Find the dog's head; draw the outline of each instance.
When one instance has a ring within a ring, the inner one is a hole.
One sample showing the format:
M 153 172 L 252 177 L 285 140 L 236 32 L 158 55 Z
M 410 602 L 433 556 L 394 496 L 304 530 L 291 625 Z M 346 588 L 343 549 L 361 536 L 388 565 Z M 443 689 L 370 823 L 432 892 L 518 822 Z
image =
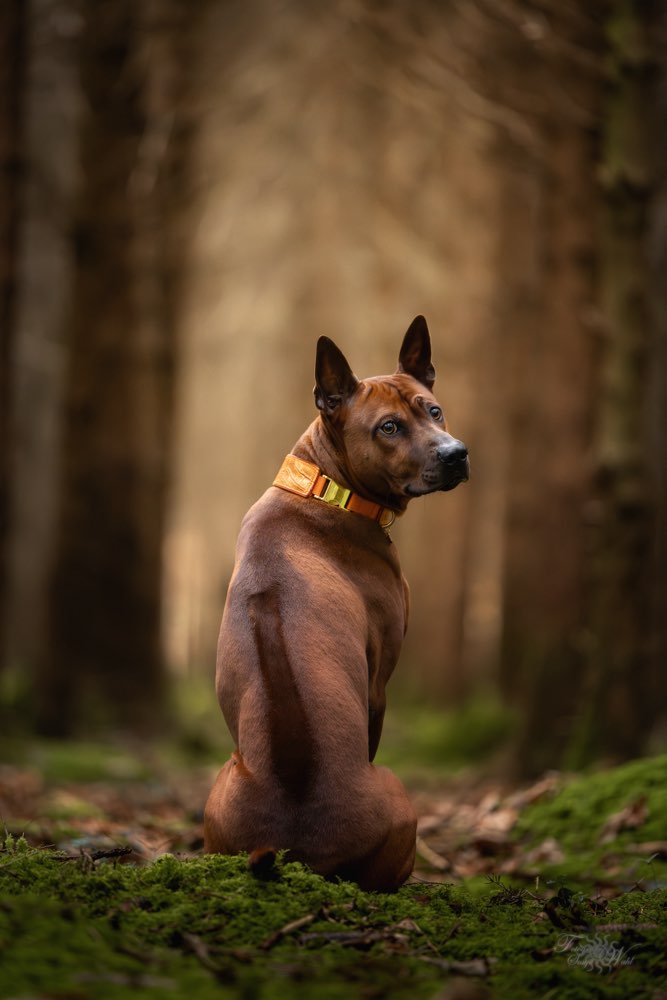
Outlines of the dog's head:
M 418 315 L 407 330 L 399 355 L 398 367 L 394 374 L 358 380 L 341 351 L 329 338 L 321 337 L 317 344 L 315 399 L 322 421 L 353 488 L 401 511 L 411 498 L 437 491 L 451 490 L 470 476 L 467 447 L 450 434 L 442 409 L 432 393 L 435 371 L 431 362 L 431 345 L 426 319 Z

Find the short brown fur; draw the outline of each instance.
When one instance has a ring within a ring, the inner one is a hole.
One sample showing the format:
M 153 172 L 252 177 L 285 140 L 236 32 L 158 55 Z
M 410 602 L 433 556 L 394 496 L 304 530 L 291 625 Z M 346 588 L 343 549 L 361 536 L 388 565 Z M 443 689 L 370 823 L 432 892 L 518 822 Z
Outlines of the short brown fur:
M 386 684 L 397 661 L 408 618 L 408 591 L 393 543 L 375 520 L 271 487 L 247 513 L 239 535 L 236 563 L 223 616 L 218 653 L 216 692 L 237 748 L 218 775 L 205 809 L 205 846 L 209 852 L 261 854 L 282 849 L 324 876 L 350 878 L 368 890 L 394 891 L 408 878 L 414 864 L 416 816 L 403 786 L 390 770 L 372 764 L 383 727 Z M 338 348 L 325 337 L 318 342 L 315 397 L 320 413 L 293 448 L 294 455 L 318 466 L 327 476 L 365 498 L 401 514 L 412 497 L 453 488 L 468 477 L 467 451 L 450 433 L 431 390 L 434 378 L 428 331 L 423 317 L 417 317 L 405 335 L 396 374 L 358 381 Z

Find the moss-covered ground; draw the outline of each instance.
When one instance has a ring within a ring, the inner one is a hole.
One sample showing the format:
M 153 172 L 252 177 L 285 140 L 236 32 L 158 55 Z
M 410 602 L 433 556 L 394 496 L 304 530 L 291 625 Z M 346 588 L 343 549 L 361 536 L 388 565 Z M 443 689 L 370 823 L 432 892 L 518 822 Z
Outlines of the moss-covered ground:
M 168 854 L 147 866 L 124 865 L 113 859 L 72 858 L 10 841 L 0 857 L 2 997 L 113 998 L 124 996 L 223 997 L 430 997 L 460 976 L 486 986 L 475 995 L 505 997 L 652 997 L 667 980 L 666 935 L 667 889 L 628 892 L 607 903 L 564 890 L 550 899 L 491 881 L 485 894 L 472 896 L 463 885 L 411 884 L 392 897 L 363 893 L 351 884 L 330 884 L 292 863 L 279 864 L 274 878 L 263 882 L 249 873 L 243 859 L 212 857 L 182 860 Z
M 541 852 L 540 871 L 543 878 L 564 879 L 587 885 L 595 885 L 623 891 L 639 883 L 645 889 L 667 885 L 667 754 L 655 757 L 637 760 L 616 768 L 560 781 L 550 795 L 545 795 L 520 813 L 512 831 L 512 840 L 529 855 L 539 855 L 539 845 L 550 845 L 554 849 Z
M 637 761 L 615 769 L 567 780 L 557 775 L 526 789 L 490 792 L 488 785 L 466 798 L 459 787 L 415 794 L 420 814 L 420 857 L 416 877 L 394 896 L 367 894 L 350 884 L 330 883 L 283 859 L 267 881 L 250 874 L 244 858 L 203 857 L 200 850 L 199 814 L 163 788 L 150 765 L 122 752 L 97 756 L 92 746 L 72 771 L 66 748 L 51 747 L 50 766 L 68 778 L 44 778 L 39 748 L 31 769 L 7 769 L 0 777 L 0 800 L 6 832 L 0 840 L 0 998 L 76 1000 L 123 997 L 226 998 L 470 998 L 644 998 L 662 1000 L 667 996 L 667 756 Z

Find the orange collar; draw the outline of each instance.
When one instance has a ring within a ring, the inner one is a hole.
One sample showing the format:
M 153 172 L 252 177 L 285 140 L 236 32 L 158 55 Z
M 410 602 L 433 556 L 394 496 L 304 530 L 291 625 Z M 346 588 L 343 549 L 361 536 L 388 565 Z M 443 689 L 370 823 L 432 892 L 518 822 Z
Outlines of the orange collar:
M 305 498 L 313 497 L 335 507 L 363 515 L 378 523 L 386 532 L 393 523 L 397 514 L 391 509 L 365 499 L 337 483 L 325 474 L 314 464 L 289 454 L 285 459 L 272 485 Z

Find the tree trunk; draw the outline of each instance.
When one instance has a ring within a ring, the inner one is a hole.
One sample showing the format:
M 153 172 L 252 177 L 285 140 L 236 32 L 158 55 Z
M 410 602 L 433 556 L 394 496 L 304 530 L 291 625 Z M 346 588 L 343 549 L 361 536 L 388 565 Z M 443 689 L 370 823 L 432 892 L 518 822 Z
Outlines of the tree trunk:
M 591 487 L 590 456 L 595 335 L 599 322 L 595 308 L 595 229 L 590 207 L 595 200 L 595 130 L 602 98 L 602 39 L 594 21 L 569 8 L 551 9 L 548 21 L 526 4 L 530 36 L 541 40 L 536 51 L 517 42 L 503 53 L 507 61 L 515 53 L 506 74 L 520 92 L 541 95 L 532 117 L 535 139 L 530 149 L 506 142 L 503 167 L 506 189 L 505 223 L 500 235 L 499 273 L 504 285 L 501 334 L 505 342 L 502 374 L 509 450 L 503 599 L 502 690 L 518 716 L 513 767 L 527 775 L 557 764 L 568 742 L 572 719 L 578 708 L 578 679 L 583 652 L 586 516 Z
M 180 219 L 173 205 L 184 176 L 187 142 L 180 103 L 186 32 L 184 7 L 166 0 L 141 6 L 126 0 L 101 5 L 91 0 L 84 5 L 84 26 L 81 41 L 81 77 L 87 112 L 82 131 L 82 185 L 75 225 L 77 261 L 70 326 L 60 511 L 45 653 L 37 686 L 38 725 L 46 733 L 63 734 L 98 722 L 136 729 L 155 728 L 163 716 L 167 698 L 160 637 L 162 546 L 171 452 L 175 328 L 179 297 L 178 258 Z
M 44 639 L 47 579 L 53 550 L 57 480 L 59 470 L 64 369 L 64 332 L 69 314 L 73 269 L 72 208 L 79 181 L 79 136 L 80 96 L 77 70 L 79 19 L 78 0 L 32 0 L 24 5 L 25 33 L 24 95 L 22 112 L 23 177 L 20 203 L 16 285 L 8 400 L 12 438 L 10 455 L 8 565 L 5 610 L 7 663 L 24 689 L 31 690 L 30 678 Z
M 10 374 L 12 363 L 11 347 L 14 340 L 19 221 L 21 196 L 22 132 L 22 114 L 24 83 L 25 39 L 25 12 L 22 0 L 7 0 L 0 10 L 0 671 L 5 663 L 5 603 L 7 572 L 10 440 Z
M 646 249 L 653 168 L 650 137 L 665 125 L 653 116 L 653 55 L 649 42 L 650 6 L 615 0 L 608 23 L 610 82 L 605 113 L 601 172 L 600 285 L 604 322 L 595 443 L 596 489 L 591 528 L 591 597 L 588 654 L 581 694 L 582 712 L 572 750 L 573 765 L 601 755 L 621 760 L 641 753 L 655 709 L 649 680 L 654 504 L 648 406 L 653 342 Z
M 600 757 L 624 758 L 641 752 L 656 714 L 655 684 L 650 675 L 651 540 L 653 511 L 647 381 L 651 348 L 646 243 L 650 186 L 651 64 L 647 43 L 650 9 L 627 0 L 600 6 L 599 32 L 591 18 L 586 32 L 563 33 L 566 57 L 545 93 L 566 77 L 585 127 L 570 127 L 562 115 L 545 130 L 548 170 L 542 192 L 543 273 L 536 287 L 541 289 L 538 326 L 519 329 L 510 404 L 515 414 L 515 440 L 506 552 L 504 674 L 506 692 L 519 711 L 515 769 L 528 774 L 553 766 L 577 766 Z M 585 81 L 566 61 L 575 52 L 580 66 L 604 66 L 605 76 L 593 71 Z M 601 138 L 592 125 L 602 122 Z
M 663 124 L 667 121 L 667 8 L 656 12 L 653 31 L 655 60 L 658 70 L 654 84 L 655 106 L 655 142 L 653 152 L 655 181 L 647 240 L 651 286 L 653 338 L 652 364 L 650 373 L 649 414 L 652 432 L 649 444 L 652 480 L 655 485 L 655 542 L 652 554 L 655 577 L 650 609 L 651 665 L 646 694 L 652 705 L 652 728 L 647 747 L 664 746 L 667 739 L 667 686 L 664 679 L 664 666 L 667 660 L 667 507 L 667 369 L 667 134 Z

